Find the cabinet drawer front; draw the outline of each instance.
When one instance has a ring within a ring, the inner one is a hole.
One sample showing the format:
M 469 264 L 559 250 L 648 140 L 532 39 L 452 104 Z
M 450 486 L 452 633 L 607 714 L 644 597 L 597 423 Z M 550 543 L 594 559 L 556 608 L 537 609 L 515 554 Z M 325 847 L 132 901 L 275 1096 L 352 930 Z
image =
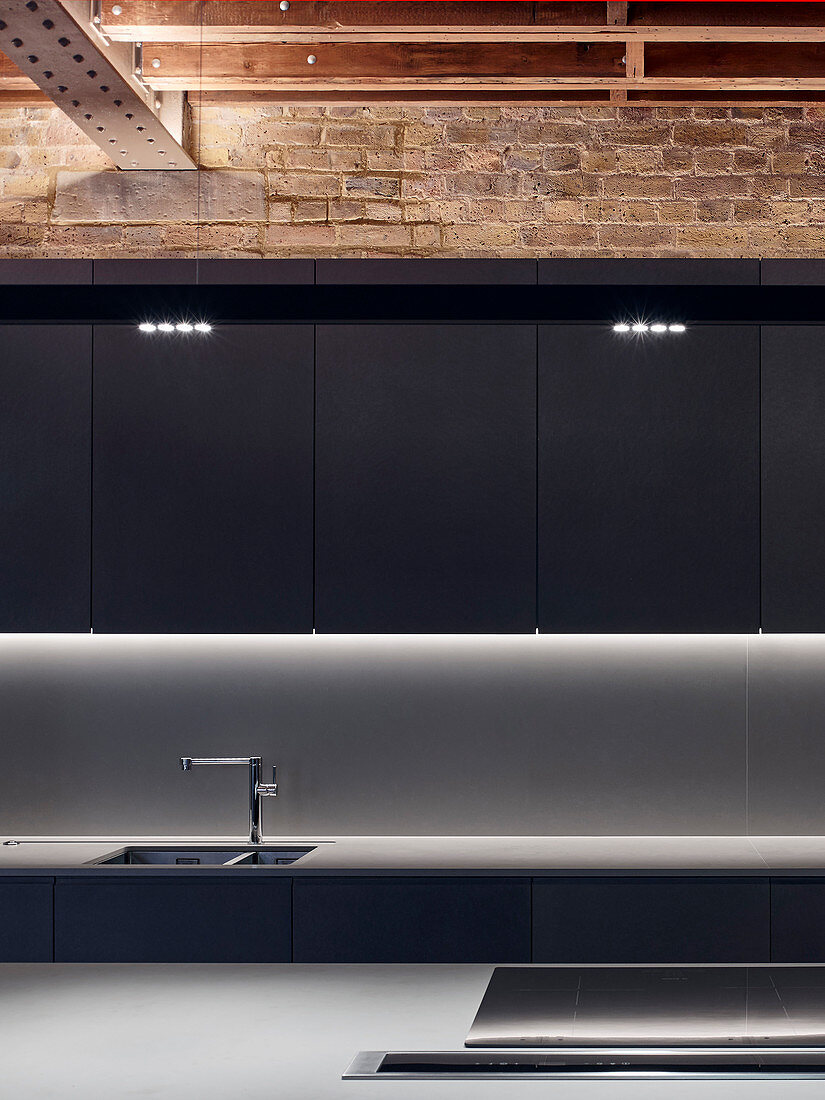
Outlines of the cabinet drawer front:
M 53 916 L 53 887 L 51 882 L 23 883 L 2 882 L 0 886 L 0 963 L 17 962 L 52 962 Z
M 821 880 L 773 879 L 771 887 L 771 960 L 776 962 L 809 963 L 825 962 L 825 882 Z
M 588 880 L 536 879 L 533 888 L 533 961 L 542 962 L 596 963 L 603 962 L 653 963 L 684 962 L 744 962 L 769 961 L 769 883 L 750 880 L 618 878 Z
M 291 958 L 291 880 L 282 878 L 265 882 L 178 882 L 155 879 L 136 882 L 82 882 L 58 880 L 55 893 L 55 961 L 64 962 L 288 962 Z
M 529 880 L 390 878 L 295 879 L 294 900 L 294 957 L 296 962 L 506 962 L 529 961 Z

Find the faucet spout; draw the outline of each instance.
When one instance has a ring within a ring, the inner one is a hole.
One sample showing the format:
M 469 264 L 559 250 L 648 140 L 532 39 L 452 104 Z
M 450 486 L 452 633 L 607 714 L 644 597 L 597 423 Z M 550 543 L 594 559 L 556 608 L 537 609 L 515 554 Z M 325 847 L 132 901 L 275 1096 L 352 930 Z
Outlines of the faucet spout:
M 190 771 L 193 766 L 210 765 L 243 765 L 249 768 L 249 843 L 258 845 L 263 843 L 262 822 L 262 797 L 274 797 L 277 793 L 276 768 L 273 766 L 273 784 L 265 784 L 261 782 L 262 756 L 240 757 L 211 757 L 195 758 L 181 756 L 180 761 L 181 770 Z

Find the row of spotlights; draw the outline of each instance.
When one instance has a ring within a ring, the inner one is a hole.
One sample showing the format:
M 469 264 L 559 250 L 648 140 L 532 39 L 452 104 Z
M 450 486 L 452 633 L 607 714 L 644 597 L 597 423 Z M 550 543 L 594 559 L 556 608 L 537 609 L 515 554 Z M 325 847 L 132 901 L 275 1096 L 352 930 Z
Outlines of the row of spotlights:
M 658 334 L 667 332 L 674 333 L 684 333 L 686 329 L 685 323 L 675 323 L 667 324 L 659 322 L 649 324 L 644 322 L 628 323 L 615 323 L 612 330 L 617 333 L 645 333 L 650 332 Z
M 168 333 L 176 332 L 185 334 L 196 332 L 205 334 L 212 331 L 212 326 L 205 322 L 192 323 L 186 322 L 173 323 L 167 322 L 154 323 L 152 322 L 143 322 L 138 325 L 139 330 L 144 333 L 153 333 L 157 332 Z

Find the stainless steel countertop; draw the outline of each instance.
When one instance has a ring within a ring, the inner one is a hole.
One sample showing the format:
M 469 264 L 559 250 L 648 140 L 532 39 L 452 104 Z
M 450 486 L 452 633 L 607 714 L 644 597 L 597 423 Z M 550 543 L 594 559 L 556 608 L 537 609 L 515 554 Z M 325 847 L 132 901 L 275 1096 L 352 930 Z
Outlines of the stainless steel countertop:
M 21 843 L 13 848 L 0 843 L 0 874 L 7 876 L 92 873 L 112 875 L 169 874 L 295 875 L 364 873 L 510 875 L 673 874 L 751 875 L 808 873 L 825 875 L 825 836 L 769 836 L 571 837 L 299 836 L 267 837 L 267 844 L 317 845 L 316 849 L 291 866 L 258 868 L 87 866 L 88 862 L 128 844 L 159 844 L 236 845 L 245 843 L 236 837 L 0 837 L 0 841 L 17 838 Z

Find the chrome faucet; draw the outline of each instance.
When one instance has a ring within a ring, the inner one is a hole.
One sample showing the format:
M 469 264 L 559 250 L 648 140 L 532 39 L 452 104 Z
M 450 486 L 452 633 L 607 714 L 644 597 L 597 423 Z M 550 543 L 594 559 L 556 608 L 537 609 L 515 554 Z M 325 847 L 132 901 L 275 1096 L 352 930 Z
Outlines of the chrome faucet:
M 180 757 L 180 766 L 183 771 L 189 771 L 193 766 L 208 765 L 246 765 L 249 770 L 249 843 L 258 845 L 263 843 L 262 826 L 262 806 L 261 801 L 263 797 L 273 797 L 277 795 L 276 767 L 273 765 L 273 780 L 271 784 L 261 783 L 262 756 L 252 757 L 210 757 L 202 758 Z

